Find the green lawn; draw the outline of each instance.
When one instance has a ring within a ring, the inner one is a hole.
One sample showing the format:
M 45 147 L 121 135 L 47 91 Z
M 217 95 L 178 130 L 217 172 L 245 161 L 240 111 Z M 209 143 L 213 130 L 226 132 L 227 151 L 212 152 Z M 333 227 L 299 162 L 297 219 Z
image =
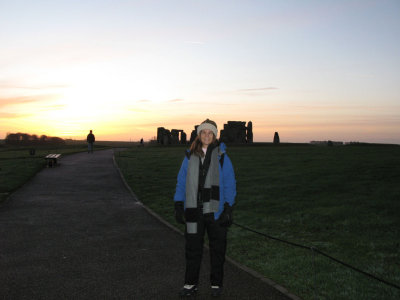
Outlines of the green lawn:
M 234 214 L 235 222 L 279 238 L 314 247 L 363 270 L 394 283 L 400 286 L 400 184 L 400 146 L 373 145 L 330 147 L 303 145 L 265 145 L 248 147 L 228 147 L 227 151 L 234 165 L 238 192 Z M 311 251 L 297 248 L 258 236 L 233 225 L 229 233 L 228 256 L 254 269 L 287 288 L 304 299 L 313 299 L 316 294 L 321 299 L 400 299 L 399 290 L 384 285 L 348 269 L 319 255 L 315 256 L 315 270 Z M 147 147 L 132 149 L 118 154 L 116 159 L 127 181 L 141 201 L 158 213 L 169 222 L 182 229 L 173 219 L 173 198 L 177 174 L 184 155 L 184 147 Z M 317 290 L 313 290 L 316 282 Z

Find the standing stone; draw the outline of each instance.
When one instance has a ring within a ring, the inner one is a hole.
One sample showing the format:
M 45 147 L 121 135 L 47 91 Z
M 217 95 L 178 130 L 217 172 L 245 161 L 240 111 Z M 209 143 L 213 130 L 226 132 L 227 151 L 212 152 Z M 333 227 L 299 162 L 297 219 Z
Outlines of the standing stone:
M 253 138 L 252 123 L 253 122 L 249 121 L 247 127 L 247 143 L 253 143 Z
M 157 143 L 161 144 L 163 143 L 163 139 L 165 128 L 163 127 L 158 127 L 157 130 Z
M 191 132 L 190 143 L 191 145 L 197 136 L 197 129 L 199 125 L 195 125 L 194 127 L 196 128 Z
M 273 142 L 275 144 L 279 144 L 280 142 L 280 140 L 278 132 L 275 132 Z
M 179 134 L 180 130 L 172 129 L 171 132 L 171 144 L 178 144 L 179 142 Z
M 182 129 L 181 134 L 181 138 L 180 143 L 182 144 L 186 144 L 187 142 L 187 136 L 186 134 Z
M 171 140 L 171 134 L 170 130 L 166 129 L 163 132 L 162 144 L 165 145 L 166 145 L 170 144 Z
M 171 143 L 171 134 L 170 130 L 166 129 L 164 131 L 162 144 L 165 145 L 167 145 Z

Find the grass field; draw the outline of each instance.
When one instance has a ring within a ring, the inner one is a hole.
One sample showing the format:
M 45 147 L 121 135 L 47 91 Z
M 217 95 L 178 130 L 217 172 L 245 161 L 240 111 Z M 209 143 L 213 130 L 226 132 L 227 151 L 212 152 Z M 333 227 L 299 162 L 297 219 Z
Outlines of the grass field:
M 235 222 L 279 238 L 308 246 L 312 246 L 354 266 L 400 286 L 400 147 L 393 145 L 361 145 L 333 147 L 302 145 L 265 145 L 249 147 L 228 147 L 228 153 L 235 167 L 238 192 L 234 214 Z M 400 299 L 400 291 L 350 270 L 319 255 L 314 258 L 311 251 L 294 247 L 264 238 L 233 225 L 229 232 L 228 255 L 238 261 L 252 268 L 287 288 L 304 299 L 352 299 Z M 169 222 L 182 229 L 173 219 L 173 199 L 177 174 L 184 155 L 184 147 L 145 147 L 118 153 L 116 159 L 126 179 L 141 201 L 158 213 Z

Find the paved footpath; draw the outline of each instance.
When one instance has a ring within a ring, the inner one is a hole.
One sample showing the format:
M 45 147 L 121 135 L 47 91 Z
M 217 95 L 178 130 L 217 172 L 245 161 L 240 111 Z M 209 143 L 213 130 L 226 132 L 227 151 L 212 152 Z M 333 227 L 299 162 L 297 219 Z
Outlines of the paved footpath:
M 178 292 L 183 283 L 184 265 L 184 237 L 170 229 L 147 212 L 134 198 L 124 185 L 117 168 L 113 165 L 113 150 L 104 150 L 93 154 L 81 153 L 63 157 L 59 167 L 45 169 L 37 174 L 33 179 L 12 195 L 8 202 L 0 204 L 0 299 L 178 299 Z M 225 269 L 225 291 L 223 299 L 288 299 L 286 296 L 259 279 L 227 262 Z M 199 292 L 197 299 L 209 299 L 208 271 L 209 260 L 207 250 L 203 262 Z

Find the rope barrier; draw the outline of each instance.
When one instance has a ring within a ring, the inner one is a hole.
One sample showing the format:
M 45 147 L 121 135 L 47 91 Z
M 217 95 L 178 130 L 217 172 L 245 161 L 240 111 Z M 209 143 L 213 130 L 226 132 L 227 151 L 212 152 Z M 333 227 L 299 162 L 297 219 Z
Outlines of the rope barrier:
M 281 242 L 290 245 L 300 248 L 306 249 L 320 254 L 325 257 L 330 259 L 342 265 L 360 273 L 392 287 L 396 288 L 400 290 L 400 286 L 377 277 L 374 275 L 361 270 L 351 265 L 333 257 L 321 251 L 314 247 L 306 246 L 288 241 L 271 236 L 252 229 L 248 227 L 239 224 L 235 222 L 233 222 L 233 224 L 245 230 L 258 234 L 267 238 Z
M 361 270 L 357 268 L 339 260 L 317 249 L 314 249 L 315 251 L 316 252 L 338 263 L 362 274 L 369 277 L 379 281 L 395 288 L 400 289 L 400 286 L 397 285 L 380 278 L 379 278 L 374 275 Z
M 287 241 L 274 237 L 268 235 L 257 231 L 247 227 L 239 224 L 235 222 L 233 222 L 233 224 L 246 230 L 261 235 L 270 239 L 276 240 L 290 245 L 305 249 L 310 250 L 311 250 L 311 248 L 307 246 L 302 245 L 295 243 Z

